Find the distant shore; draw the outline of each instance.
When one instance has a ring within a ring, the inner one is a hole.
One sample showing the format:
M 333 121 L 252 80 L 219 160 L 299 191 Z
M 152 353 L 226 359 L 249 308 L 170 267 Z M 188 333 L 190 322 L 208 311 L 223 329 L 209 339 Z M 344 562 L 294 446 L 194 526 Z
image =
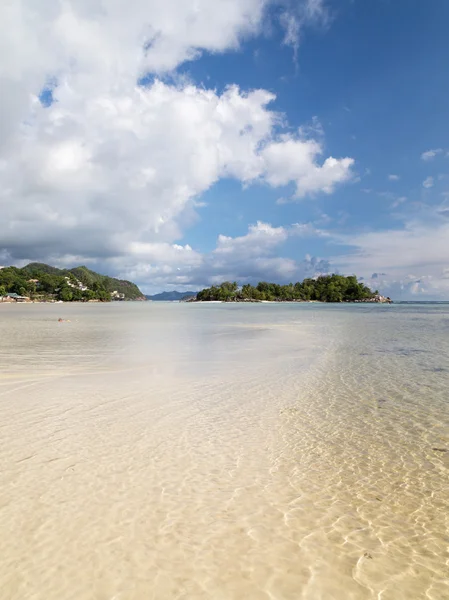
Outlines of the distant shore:
M 378 299 L 374 298 L 359 300 L 328 301 L 316 300 L 265 300 L 247 299 L 235 298 L 227 300 L 201 300 L 194 298 L 190 298 L 181 300 L 178 302 L 189 303 L 196 303 L 213 304 L 222 303 L 226 304 L 235 303 L 256 303 L 283 304 L 287 303 L 304 304 L 310 303 L 325 304 L 363 304 L 367 303 L 370 304 L 392 304 L 393 300 L 383 296 Z
M 311 302 L 315 301 L 327 303 L 357 302 L 370 303 L 392 303 L 391 299 L 380 294 L 378 290 L 373 290 L 364 284 L 356 275 L 344 276 L 336 274 L 322 275 L 315 278 L 307 278 L 300 282 L 285 284 L 280 284 L 272 282 L 260 281 L 256 286 L 246 283 L 240 286 L 237 282 L 225 281 L 220 284 L 203 289 L 194 296 L 183 298 L 187 302 L 210 301 L 239 302 L 259 302 L 263 301 L 282 302 Z

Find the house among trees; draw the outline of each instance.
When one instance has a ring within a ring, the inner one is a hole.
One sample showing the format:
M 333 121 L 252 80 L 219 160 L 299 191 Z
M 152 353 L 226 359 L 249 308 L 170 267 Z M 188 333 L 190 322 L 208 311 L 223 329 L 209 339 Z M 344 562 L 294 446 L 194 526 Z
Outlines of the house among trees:
M 22 296 L 17 294 L 18 293 L 7 293 L 2 297 L 2 301 L 11 302 L 29 302 L 30 298 L 26 296 Z
M 120 301 L 121 300 L 125 300 L 125 295 L 124 293 L 120 293 L 116 290 L 115 290 L 111 292 L 111 296 L 112 300 Z
M 68 302 L 72 301 L 85 302 L 96 300 L 104 302 L 115 300 L 145 300 L 144 296 L 137 286 L 131 282 L 101 275 L 82 266 L 71 269 L 61 269 L 40 263 L 32 263 L 22 268 L 12 267 L 5 267 L 0 269 L 0 298 L 4 297 L 5 301 L 11 302 L 24 301 L 50 302 L 61 301 Z

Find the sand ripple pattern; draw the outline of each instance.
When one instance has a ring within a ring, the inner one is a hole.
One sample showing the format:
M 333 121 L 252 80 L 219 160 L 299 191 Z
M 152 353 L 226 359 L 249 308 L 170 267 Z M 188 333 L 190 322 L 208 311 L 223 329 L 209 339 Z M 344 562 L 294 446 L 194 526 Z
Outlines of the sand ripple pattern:
M 449 410 L 449 311 L 444 307 L 338 307 L 305 305 L 204 306 L 123 304 L 107 306 L 0 306 L 0 598 L 7 600 L 169 600 L 173 599 L 334 600 L 442 600 L 449 597 Z M 58 316 L 71 320 L 58 324 Z

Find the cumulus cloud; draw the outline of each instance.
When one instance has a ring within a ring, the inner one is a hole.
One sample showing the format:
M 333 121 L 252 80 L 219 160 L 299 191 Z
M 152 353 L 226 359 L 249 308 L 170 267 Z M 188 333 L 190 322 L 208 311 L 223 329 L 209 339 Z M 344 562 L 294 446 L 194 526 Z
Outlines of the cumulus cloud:
M 400 278 L 396 278 L 387 274 L 383 274 L 383 276 L 378 278 L 365 281 L 373 290 L 378 289 L 381 293 L 390 297 L 395 301 L 408 300 L 419 301 L 442 300 L 446 300 L 449 289 L 449 285 L 444 285 L 441 276 L 436 277 L 428 275 L 417 276 L 412 274 L 406 274 Z
M 320 164 L 317 159 L 323 152 L 322 144 L 315 140 L 307 140 L 300 138 L 295 138 L 290 135 L 283 135 L 280 139 L 267 144 L 261 153 L 265 168 L 265 179 L 273 187 L 283 186 L 292 181 L 296 184 L 296 198 L 300 198 L 320 192 L 328 194 L 332 193 L 337 185 L 351 180 L 353 176 L 352 168 L 354 164 L 354 159 L 347 157 L 339 159 L 328 157 Z
M 222 178 L 234 178 L 246 185 L 259 184 L 281 187 L 294 182 L 297 198 L 333 191 L 336 186 L 352 179 L 353 158 L 325 157 L 322 132 L 318 121 L 294 134 L 282 134 L 285 119 L 270 107 L 275 95 L 265 90 L 244 91 L 231 85 L 221 93 L 162 75 L 204 52 L 220 52 L 237 48 L 244 38 L 260 32 L 268 0 L 167 0 L 162 3 L 151 0 L 119 0 L 105 4 L 99 0 L 68 0 L 62 4 L 46 0 L 24 0 L 20 3 L 2 3 L 0 10 L 0 85 L 2 90 L 0 112 L 0 208 L 4 225 L 0 233 L 2 263 L 39 259 L 61 264 L 71 261 L 115 265 L 137 263 L 167 266 L 180 264 L 195 268 L 205 260 L 189 246 L 176 244 L 197 217 L 201 195 Z M 305 10 L 310 17 L 319 10 L 319 3 L 308 2 Z M 46 87 L 45 101 L 38 97 Z M 224 237 L 217 249 L 227 246 Z M 250 232 L 254 237 L 270 234 Z
M 422 153 L 421 155 L 421 159 L 425 161 L 429 161 L 433 160 L 436 156 L 444 152 L 442 148 L 438 148 L 436 149 L 431 149 Z
M 157 81 L 146 90 L 135 86 L 126 94 L 84 98 L 80 96 L 74 98 L 71 89 L 60 89 L 50 110 L 35 102 L 32 115 L 33 125 L 18 133 L 10 150 L 11 156 L 3 161 L 1 171 L 3 189 L 1 193 L 2 213 L 9 226 L 2 234 L 2 245 L 14 253 L 15 249 L 40 245 L 79 254 L 121 253 L 131 242 L 172 241 L 180 236 L 178 217 L 189 218 L 188 211 L 196 198 L 222 176 L 233 176 L 243 180 L 256 178 L 260 172 L 260 159 L 256 150 L 261 141 L 270 136 L 277 116 L 266 108 L 273 96 L 262 90 L 243 95 L 236 87 L 227 90 L 221 95 L 192 86 L 178 87 Z
M 70 78 L 90 88 L 108 89 L 113 79 L 119 84 L 123 81 L 134 82 L 135 78 L 149 72 L 158 73 L 174 69 L 184 61 L 194 59 L 203 51 L 218 52 L 237 47 L 242 39 L 260 30 L 266 4 L 265 0 L 166 0 L 162 3 L 155 0 L 131 0 L 104 3 L 100 0 L 69 0 L 59 3 L 48 0 L 24 0 L 19 3 L 2 3 L 0 25 L 2 45 L 2 77 L 13 89 L 16 99 L 22 99 L 17 108 L 22 109 L 27 103 L 27 95 L 35 92 L 50 77 L 65 77 L 70 70 Z
M 301 224 L 297 223 L 287 227 L 277 227 L 260 221 L 250 226 L 244 235 L 233 237 L 220 234 L 217 239 L 216 247 L 210 253 L 200 254 L 188 246 L 171 245 L 168 249 L 165 244 L 154 244 L 149 248 L 136 248 L 138 252 L 144 252 L 148 262 L 137 262 L 128 256 L 108 259 L 107 270 L 112 268 L 122 277 L 138 281 L 145 290 L 157 289 L 161 287 L 184 289 L 220 283 L 225 280 L 236 280 L 242 283 L 249 282 L 254 283 L 260 280 L 293 281 L 329 272 L 330 266 L 328 261 L 307 255 L 302 261 L 275 255 L 289 237 L 327 235 L 310 224 Z
M 3 185 L 0 198 L 3 217 L 9 226 L 2 231 L 0 243 L 16 260 L 37 252 L 48 255 L 56 253 L 99 257 L 126 253 L 132 244 L 179 240 L 183 228 L 193 220 L 196 199 L 222 177 L 233 177 L 245 183 L 266 182 L 275 188 L 295 181 L 298 197 L 324 192 L 331 193 L 336 185 L 350 179 L 353 159 L 326 158 L 321 165 L 317 158 L 322 152 L 321 142 L 276 134 L 279 116 L 268 108 L 274 96 L 263 90 L 244 93 L 234 85 L 220 94 L 191 85 L 177 86 L 157 80 L 147 88 L 135 86 L 124 92 L 85 97 L 67 86 L 55 89 L 55 103 L 46 109 L 37 100 L 33 103 L 28 126 L 22 127 L 13 140 L 0 166 L 0 174 Z
M 130 277 L 157 287 L 179 287 L 185 289 L 218 283 L 224 280 L 236 280 L 241 283 L 256 282 L 261 279 L 288 282 L 331 272 L 358 273 L 366 284 L 396 299 L 447 299 L 449 292 L 449 221 L 444 214 L 446 210 L 444 206 L 418 215 L 415 219 L 405 222 L 403 228 L 366 232 L 353 235 L 321 230 L 309 223 L 299 223 L 288 226 L 274 226 L 268 223 L 259 222 L 250 226 L 245 234 L 237 237 L 219 235 L 214 250 L 206 254 L 195 253 L 190 247 L 177 247 L 169 252 L 165 249 L 161 250 L 161 260 L 164 255 L 172 257 L 162 263 L 156 254 L 156 264 L 136 267 L 132 262 L 126 268 L 121 258 L 114 268 L 125 277 Z M 345 254 L 336 253 L 328 260 L 307 256 L 302 260 L 282 257 L 282 246 L 288 239 L 298 237 L 324 237 L 332 247 L 342 246 L 350 250 Z
M 316 228 L 310 223 L 301 224 L 297 223 L 287 227 L 282 226 L 274 227 L 271 224 L 258 221 L 255 225 L 250 225 L 246 235 L 238 237 L 230 237 L 222 235 L 218 236 L 217 246 L 214 252 L 217 255 L 229 255 L 234 254 L 237 258 L 241 257 L 243 253 L 245 257 L 252 256 L 262 256 L 268 254 L 277 246 L 286 241 L 288 237 L 299 236 L 303 237 L 314 236 L 326 236 L 326 233 Z
M 351 252 L 342 256 L 334 256 L 332 262 L 344 271 L 365 274 L 373 273 L 378 275 L 372 285 L 398 298 L 399 291 L 403 298 L 416 294 L 436 298 L 447 298 L 449 291 L 449 282 L 444 275 L 447 271 L 449 251 L 449 221 L 441 219 L 436 210 L 426 219 L 421 218 L 406 222 L 403 229 L 391 229 L 380 231 L 365 232 L 355 235 L 335 235 L 332 241 L 351 248 Z
M 250 225 L 247 235 L 236 237 L 231 237 L 219 234 L 218 239 L 217 246 L 214 252 L 217 254 L 225 255 L 245 253 L 245 256 L 260 256 L 269 253 L 273 247 L 278 245 L 286 240 L 288 236 L 288 230 L 284 227 L 274 227 L 269 224 L 258 221 L 255 225 Z
M 400 178 L 401 177 L 395 174 L 391 174 L 387 176 L 390 181 L 398 181 Z
M 431 175 L 424 180 L 422 184 L 424 188 L 428 189 L 434 186 L 434 179 Z

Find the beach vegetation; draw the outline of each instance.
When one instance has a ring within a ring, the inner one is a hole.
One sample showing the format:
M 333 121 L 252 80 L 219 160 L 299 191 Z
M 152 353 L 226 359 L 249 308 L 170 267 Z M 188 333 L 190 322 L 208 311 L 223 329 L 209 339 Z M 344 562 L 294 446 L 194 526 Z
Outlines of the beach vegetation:
M 201 290 L 195 298 L 199 301 L 315 301 L 326 302 L 351 302 L 365 300 L 373 297 L 378 291 L 373 292 L 370 288 L 359 281 L 355 275 L 347 276 L 333 274 L 320 276 L 316 278 L 308 278 L 296 283 L 291 283 L 284 285 L 262 281 L 255 286 L 247 283 L 240 287 L 236 282 L 225 282 L 220 285 Z
M 126 300 L 145 299 L 144 295 L 134 283 L 99 274 L 83 266 L 72 269 L 61 269 L 41 263 L 32 263 L 22 268 L 11 266 L 0 269 L 0 296 L 12 293 L 38 300 L 87 301 L 95 300 L 104 302 L 109 301 L 113 298 L 118 298 Z

